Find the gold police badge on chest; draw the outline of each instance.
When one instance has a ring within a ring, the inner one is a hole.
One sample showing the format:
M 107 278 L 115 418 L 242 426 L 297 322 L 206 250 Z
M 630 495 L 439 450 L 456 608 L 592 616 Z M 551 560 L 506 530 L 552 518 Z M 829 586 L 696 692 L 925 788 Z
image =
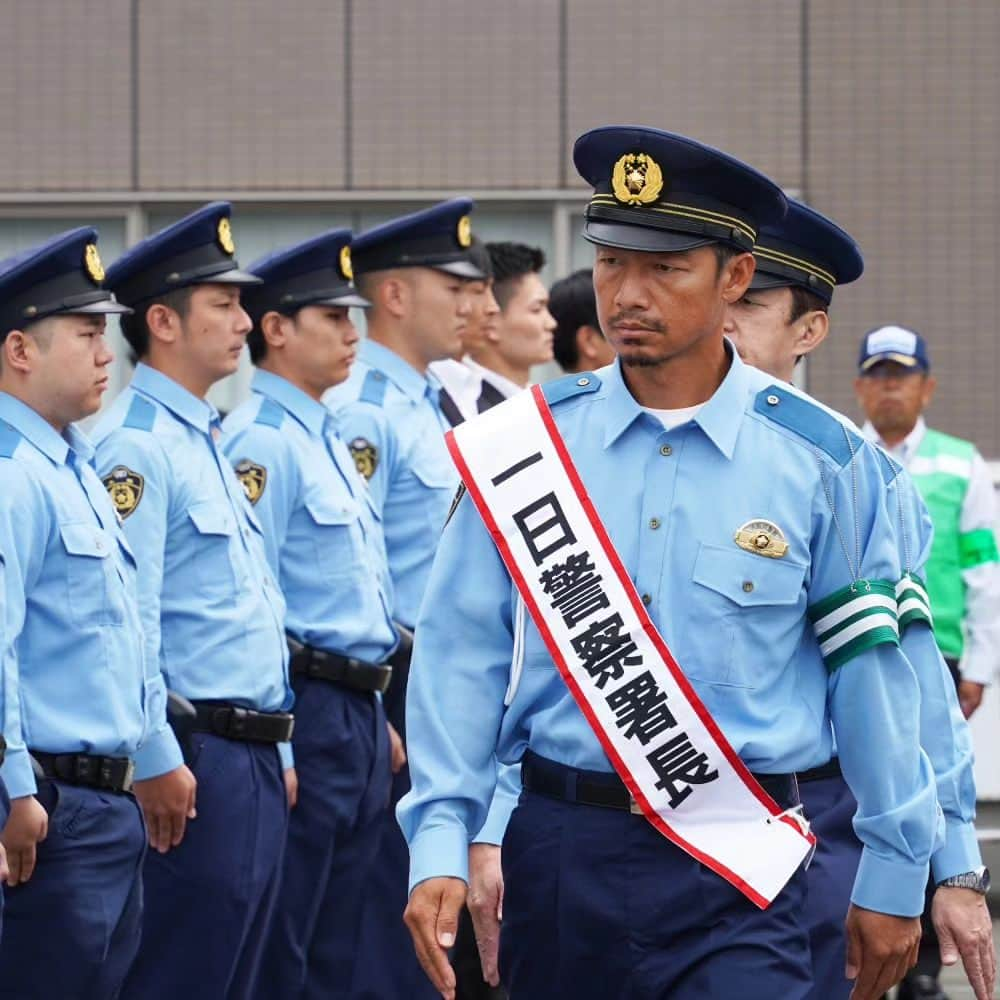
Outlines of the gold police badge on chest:
M 782 558 L 787 552 L 789 547 L 782 531 L 775 523 L 764 519 L 755 519 L 745 523 L 734 535 L 734 540 L 739 547 L 752 553 L 770 558 Z
M 378 455 L 377 448 L 370 442 L 363 438 L 359 437 L 352 440 L 348 446 L 358 471 L 366 480 L 370 480 L 376 471 L 378 462 Z
M 124 521 L 137 507 L 142 497 L 144 486 L 144 477 L 124 466 L 120 465 L 113 468 L 109 474 L 101 479 L 108 492 L 118 514 Z
M 256 505 L 265 490 L 267 479 L 267 472 L 266 468 L 247 459 L 242 459 L 235 467 L 235 471 L 251 504 Z

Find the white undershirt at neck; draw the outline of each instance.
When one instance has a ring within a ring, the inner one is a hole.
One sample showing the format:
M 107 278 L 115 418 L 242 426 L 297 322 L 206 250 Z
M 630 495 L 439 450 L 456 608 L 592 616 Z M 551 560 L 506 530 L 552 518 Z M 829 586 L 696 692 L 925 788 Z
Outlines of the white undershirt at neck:
M 671 430 L 693 419 L 705 404 L 701 403 L 689 407 L 677 409 L 659 409 L 644 407 L 645 411 L 662 423 L 667 430 Z

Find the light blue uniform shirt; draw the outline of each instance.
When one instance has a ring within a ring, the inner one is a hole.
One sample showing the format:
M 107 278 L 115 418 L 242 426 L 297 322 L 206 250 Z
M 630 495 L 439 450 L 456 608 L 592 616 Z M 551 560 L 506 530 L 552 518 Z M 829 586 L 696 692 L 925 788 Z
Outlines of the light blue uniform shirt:
M 215 409 L 158 371 L 140 363 L 129 387 L 113 403 L 94 430 L 98 470 L 104 478 L 120 467 L 141 478 L 141 495 L 123 525 L 139 564 L 139 599 L 149 658 L 159 665 L 162 685 L 192 700 L 223 700 L 261 711 L 288 710 L 293 700 L 287 677 L 287 644 L 284 633 L 284 601 L 268 566 L 261 528 L 227 459 L 215 442 L 221 431 Z M 182 753 L 162 713 L 155 731 L 137 756 L 136 773 L 141 779 L 161 774 L 182 764 Z
M 5 558 L 4 711 L 5 735 L 10 744 L 1 773 L 11 798 L 34 794 L 36 787 L 26 747 L 43 752 L 133 756 L 145 733 L 146 705 L 155 705 L 156 676 L 145 676 L 143 640 L 136 595 L 136 565 L 108 496 L 93 467 L 93 447 L 83 434 L 71 425 L 62 436 L 36 412 L 9 394 L 0 393 L 0 545 Z M 19 720 L 10 719 L 19 706 Z
M 860 580 L 895 582 L 900 574 L 895 518 L 888 509 L 885 470 L 875 451 L 812 402 L 734 357 L 722 385 L 692 420 L 670 431 L 642 409 L 627 389 L 617 364 L 601 370 L 584 391 L 567 379 L 547 388 L 555 420 L 608 533 L 652 618 L 694 687 L 740 757 L 756 773 L 780 773 L 807 769 L 829 759 L 835 729 L 845 775 L 860 804 L 855 826 L 865 848 L 852 898 L 865 908 L 913 916 L 921 912 L 929 858 L 939 832 L 933 774 L 919 743 L 919 691 L 914 671 L 894 640 L 859 650 L 850 661 L 828 672 L 806 611 Z M 496 782 L 497 763 L 516 764 L 526 750 L 577 768 L 611 771 L 610 763 L 555 667 L 533 622 L 526 626 L 523 671 L 508 708 L 504 707 L 513 647 L 514 586 L 474 506 L 465 496 L 443 533 L 418 625 L 407 707 L 412 790 L 397 809 L 411 852 L 411 885 L 433 876 L 467 877 L 467 845 L 485 821 Z M 782 558 L 765 558 L 736 546 L 733 536 L 746 522 L 764 518 L 779 526 L 790 548 Z
M 252 463 L 255 482 L 264 484 L 255 497 L 254 510 L 263 525 L 268 559 L 287 601 L 286 630 L 298 641 L 320 649 L 381 664 L 396 645 L 396 637 L 391 618 L 391 585 L 380 525 L 366 485 L 336 430 L 335 420 L 328 408 L 283 378 L 260 369 L 253 376 L 253 395 L 224 421 L 223 450 L 238 471 L 242 462 Z
M 349 381 L 329 392 L 324 400 L 337 414 L 340 433 L 354 456 L 360 470 L 368 479 L 375 506 L 381 515 L 395 599 L 394 614 L 399 623 L 413 629 L 442 529 L 459 481 L 443 439 L 449 425 L 439 409 L 440 384 L 432 377 L 425 377 L 387 347 L 365 339 Z

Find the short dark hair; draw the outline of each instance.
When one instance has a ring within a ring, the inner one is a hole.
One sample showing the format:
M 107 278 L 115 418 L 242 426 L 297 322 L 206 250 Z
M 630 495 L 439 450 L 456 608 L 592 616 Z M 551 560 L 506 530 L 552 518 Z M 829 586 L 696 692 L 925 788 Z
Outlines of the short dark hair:
M 467 251 L 467 254 L 470 260 L 479 270 L 483 272 L 487 280 L 493 278 L 493 267 L 489 251 L 484 243 L 474 236 L 472 242 Z
M 485 244 L 491 262 L 494 281 L 494 295 L 501 310 L 505 310 L 520 279 L 530 274 L 538 274 L 545 267 L 546 258 L 542 249 L 515 242 L 497 242 Z
M 261 360 L 266 357 L 268 349 L 266 339 L 262 330 L 261 323 L 264 313 L 250 315 L 253 325 L 247 337 L 247 341 L 251 362 L 255 365 Z
M 717 273 L 720 274 L 722 270 L 731 259 L 740 254 L 747 252 L 739 249 L 728 243 L 716 242 L 712 244 L 712 248 L 715 254 L 717 265 Z
M 146 312 L 153 304 L 162 304 L 178 313 L 182 320 L 186 318 L 195 286 L 186 286 L 134 305 L 134 312 L 120 317 L 121 332 L 132 350 L 132 363 L 141 360 L 148 354 L 150 334 L 146 321 Z
M 814 311 L 828 312 L 828 303 L 814 293 L 798 285 L 793 285 L 788 287 L 791 293 L 791 302 L 788 323 L 792 323 L 808 313 Z
M 568 370 L 576 366 L 580 360 L 576 335 L 580 327 L 587 326 L 600 330 L 593 281 L 592 270 L 580 269 L 554 283 L 551 287 L 548 307 L 557 324 L 554 334 L 553 350 L 555 358 L 561 367 Z

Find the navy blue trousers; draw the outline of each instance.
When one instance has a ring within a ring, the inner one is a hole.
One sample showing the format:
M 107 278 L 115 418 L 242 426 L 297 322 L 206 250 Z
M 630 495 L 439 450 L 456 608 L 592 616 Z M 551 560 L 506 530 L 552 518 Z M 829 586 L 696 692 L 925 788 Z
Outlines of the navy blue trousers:
M 805 813 L 817 838 L 817 849 L 807 874 L 805 921 L 809 933 L 814 985 L 810 1000 L 846 1000 L 852 990 L 852 981 L 845 979 L 846 949 L 845 921 L 863 846 L 854 833 L 852 821 L 858 805 L 843 778 L 837 776 L 800 783 L 800 793 Z
M 119 990 L 139 946 L 143 903 L 142 866 L 147 837 L 141 812 L 134 798 L 46 780 L 40 784 L 37 798 L 49 814 L 48 836 L 38 847 L 36 868 L 29 882 L 7 890 L 3 937 L 0 943 L 0 997 L 18 1000 L 110 1000 L 119 997 Z
M 626 812 L 566 803 L 524 791 L 505 834 L 502 851 L 505 894 L 500 953 L 501 978 L 512 998 L 572 998 L 576 1000 L 740 1000 L 805 1000 L 810 988 L 808 941 L 801 919 L 805 877 L 801 869 L 766 911 L 760 910 L 733 887 L 666 840 L 643 818 Z
M 409 863 L 408 848 L 395 817 L 395 806 L 410 787 L 408 767 L 404 767 L 393 779 L 390 804 L 377 821 L 377 863 L 371 872 L 362 910 L 357 959 L 351 996 L 352 1000 L 440 1000 L 440 995 L 433 987 L 417 960 L 411 937 L 403 921 L 407 898 Z
M 291 813 L 281 886 L 256 994 L 259 1000 L 314 1000 L 350 997 L 354 965 L 358 958 L 359 917 L 376 856 L 381 819 L 389 801 L 391 775 L 387 730 L 381 703 L 374 695 L 355 692 L 322 680 L 296 679 L 294 753 L 299 782 L 299 801 Z
M 252 995 L 275 902 L 287 827 L 288 811 L 282 770 L 276 746 L 239 742 L 201 733 L 192 736 L 193 770 L 198 782 L 195 820 L 189 821 L 182 844 L 163 855 L 150 850 L 144 868 L 146 908 L 141 947 L 121 995 L 128 1000 L 245 1000 Z

